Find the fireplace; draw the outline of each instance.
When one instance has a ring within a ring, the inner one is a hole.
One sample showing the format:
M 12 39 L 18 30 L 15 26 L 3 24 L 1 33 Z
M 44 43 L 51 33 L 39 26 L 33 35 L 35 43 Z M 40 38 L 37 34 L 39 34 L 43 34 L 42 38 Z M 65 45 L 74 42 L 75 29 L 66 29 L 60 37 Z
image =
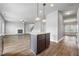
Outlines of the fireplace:
M 18 34 L 23 34 L 23 30 L 22 29 L 18 29 Z

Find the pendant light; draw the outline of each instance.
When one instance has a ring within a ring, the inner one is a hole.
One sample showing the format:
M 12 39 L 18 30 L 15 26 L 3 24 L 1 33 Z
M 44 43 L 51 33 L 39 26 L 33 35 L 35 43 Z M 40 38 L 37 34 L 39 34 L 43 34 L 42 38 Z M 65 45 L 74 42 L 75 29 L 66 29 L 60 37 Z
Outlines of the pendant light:
M 35 20 L 38 21 L 40 20 L 39 15 L 39 4 L 37 2 L 37 16 Z
M 44 3 L 43 6 L 43 18 L 42 22 L 46 22 L 46 20 L 45 9 L 46 3 Z

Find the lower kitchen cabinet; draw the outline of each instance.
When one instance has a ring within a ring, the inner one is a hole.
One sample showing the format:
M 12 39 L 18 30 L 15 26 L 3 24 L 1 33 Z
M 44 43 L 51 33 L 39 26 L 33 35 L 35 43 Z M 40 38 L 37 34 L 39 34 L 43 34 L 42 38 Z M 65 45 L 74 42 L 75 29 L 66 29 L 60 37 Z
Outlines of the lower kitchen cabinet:
M 31 38 L 31 49 L 37 54 L 41 53 L 43 51 L 49 47 L 50 43 L 50 33 L 43 33 L 45 34 L 41 34 L 33 35 L 32 33 Z

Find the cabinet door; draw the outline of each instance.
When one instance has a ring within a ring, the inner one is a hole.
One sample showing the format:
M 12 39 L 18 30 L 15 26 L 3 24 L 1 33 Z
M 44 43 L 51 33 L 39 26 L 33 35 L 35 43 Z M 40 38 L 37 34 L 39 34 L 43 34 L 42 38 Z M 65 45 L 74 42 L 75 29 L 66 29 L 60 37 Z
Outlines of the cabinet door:
M 45 35 L 41 34 L 42 35 L 38 35 L 37 38 L 37 53 L 39 53 L 45 49 Z
M 46 48 L 48 48 L 50 44 L 50 33 L 47 33 L 46 36 Z

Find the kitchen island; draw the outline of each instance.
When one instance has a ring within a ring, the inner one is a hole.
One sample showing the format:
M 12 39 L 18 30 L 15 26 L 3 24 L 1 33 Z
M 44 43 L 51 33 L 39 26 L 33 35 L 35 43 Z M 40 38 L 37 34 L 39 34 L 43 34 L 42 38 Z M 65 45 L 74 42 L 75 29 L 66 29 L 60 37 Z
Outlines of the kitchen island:
M 43 33 L 39 34 L 31 34 L 31 48 L 34 53 L 37 54 L 41 53 L 43 51 L 49 47 L 50 43 L 50 33 Z

